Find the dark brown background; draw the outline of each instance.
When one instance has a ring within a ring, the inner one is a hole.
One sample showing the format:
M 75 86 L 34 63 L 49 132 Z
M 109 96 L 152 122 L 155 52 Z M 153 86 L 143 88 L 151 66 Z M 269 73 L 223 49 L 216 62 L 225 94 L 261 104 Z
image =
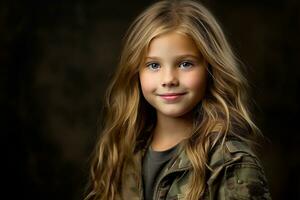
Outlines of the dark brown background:
M 13 0 L 0 2 L 0 58 L 2 121 L 2 136 L 3 158 L 1 159 L 4 195 L 9 195 L 11 199 L 21 197 L 31 199 L 82 199 L 82 192 L 87 179 L 88 159 L 97 138 L 97 121 L 100 117 L 102 96 L 118 60 L 121 44 L 121 39 L 133 18 L 153 1 L 123 1 L 112 0 L 108 1 L 58 0 L 32 0 L 24 1 Z M 205 0 L 204 2 L 220 21 L 235 51 L 248 68 L 248 77 L 252 85 L 251 95 L 256 105 L 254 112 L 258 124 L 269 141 L 261 150 L 261 156 L 269 182 L 273 199 L 300 199 L 299 152 L 300 147 L 299 124 L 299 60 L 299 1 L 295 0 Z

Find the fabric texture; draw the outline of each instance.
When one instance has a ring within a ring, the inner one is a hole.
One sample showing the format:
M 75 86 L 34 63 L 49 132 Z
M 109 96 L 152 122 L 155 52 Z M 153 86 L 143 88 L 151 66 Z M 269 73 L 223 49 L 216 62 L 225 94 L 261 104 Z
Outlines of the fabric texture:
M 155 151 L 149 146 L 143 160 L 142 167 L 143 165 L 143 172 L 142 174 L 143 178 L 144 194 L 145 200 L 152 200 L 155 186 L 155 184 L 157 181 L 157 179 L 165 166 L 169 162 L 176 152 L 177 148 L 177 144 L 175 146 L 167 150 L 163 151 Z
M 203 200 L 248 200 L 252 199 L 257 200 L 270 200 L 271 198 L 268 186 L 263 169 L 256 155 L 251 150 L 249 146 L 245 142 L 234 140 L 228 140 L 222 145 L 216 146 L 210 154 L 209 167 L 212 171 L 208 175 L 206 183 L 207 186 Z M 171 200 L 182 199 L 185 197 L 188 180 L 192 170 L 191 164 L 183 148 L 179 147 L 178 155 L 168 163 L 160 174 L 153 192 L 153 200 Z M 121 185 L 121 190 L 117 199 L 128 200 L 144 200 L 143 194 L 142 167 L 142 160 L 145 153 L 145 149 L 142 149 L 137 151 L 132 166 L 126 168 L 123 172 L 123 179 Z

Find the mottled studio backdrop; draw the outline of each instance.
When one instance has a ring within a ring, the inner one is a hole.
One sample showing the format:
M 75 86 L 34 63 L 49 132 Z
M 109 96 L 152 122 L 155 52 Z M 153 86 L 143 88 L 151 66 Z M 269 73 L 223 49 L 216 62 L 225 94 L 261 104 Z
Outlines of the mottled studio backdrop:
M 89 156 L 97 138 L 97 124 L 101 114 L 102 98 L 110 77 L 118 61 L 122 38 L 129 24 L 135 16 L 153 1 L 89 0 L 26 0 L 0 1 L 0 34 L 1 114 L 2 136 L 1 143 L 3 148 L 1 162 L 2 167 L 1 184 L 3 189 L 2 196 L 8 195 L 9 199 L 25 198 L 30 199 L 68 199 L 77 200 L 82 199 L 82 194 L 87 178 Z M 299 80 L 300 76 L 299 55 L 300 36 L 299 25 L 300 4 L 298 0 L 205 0 L 204 2 L 218 18 L 235 51 L 248 69 L 248 75 L 252 88 L 251 95 L 256 103 L 255 113 L 257 123 L 269 141 L 262 149 L 262 159 L 274 199 L 300 199 L 299 155 L 300 151 L 299 120 Z

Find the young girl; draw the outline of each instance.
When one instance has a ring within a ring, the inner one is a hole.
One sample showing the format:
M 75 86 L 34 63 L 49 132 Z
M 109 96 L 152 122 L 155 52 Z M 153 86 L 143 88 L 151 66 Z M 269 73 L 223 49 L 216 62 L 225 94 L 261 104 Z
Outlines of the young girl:
M 136 18 L 127 32 L 120 62 L 114 77 L 107 91 L 105 109 L 105 123 L 98 143 L 96 147 L 94 159 L 92 163 L 90 187 L 86 199 L 109 200 L 133 200 L 144 199 L 148 200 L 179 199 L 193 200 L 204 199 L 271 199 L 263 170 L 256 156 L 249 146 L 260 132 L 251 119 L 246 102 L 246 81 L 241 72 L 237 61 L 219 25 L 209 11 L 197 2 L 188 0 L 172 1 L 160 1 L 151 6 Z

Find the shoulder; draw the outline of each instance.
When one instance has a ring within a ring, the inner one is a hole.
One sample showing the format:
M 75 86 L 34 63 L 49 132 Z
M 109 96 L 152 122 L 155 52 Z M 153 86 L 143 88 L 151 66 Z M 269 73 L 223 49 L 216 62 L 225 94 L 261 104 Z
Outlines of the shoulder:
M 249 145 L 245 142 L 237 140 L 227 140 L 223 145 L 219 145 L 214 148 L 210 155 L 209 168 L 210 166 L 211 172 L 207 181 L 210 192 L 215 194 L 209 194 L 222 199 L 271 199 L 264 171 L 259 159 L 251 149 Z
M 209 155 L 209 166 L 213 168 L 215 168 L 232 163 L 236 161 L 240 161 L 246 158 L 250 159 L 253 162 L 259 164 L 259 163 L 255 161 L 259 160 L 251 148 L 246 142 L 238 140 L 228 140 L 223 144 L 219 144 L 214 147 L 211 151 Z

